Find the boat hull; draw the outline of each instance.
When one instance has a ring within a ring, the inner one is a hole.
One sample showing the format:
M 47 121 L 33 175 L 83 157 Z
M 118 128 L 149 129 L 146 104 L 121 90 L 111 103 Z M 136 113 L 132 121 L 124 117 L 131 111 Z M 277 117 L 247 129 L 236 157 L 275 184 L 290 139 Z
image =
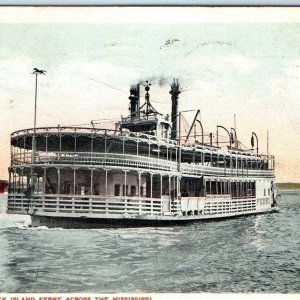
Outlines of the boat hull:
M 214 221 L 243 216 L 267 213 L 278 212 L 278 208 L 277 207 L 266 210 L 247 212 L 242 212 L 233 214 L 215 215 L 206 215 L 186 217 L 179 216 L 177 217 L 164 217 L 164 216 L 153 218 L 149 218 L 149 216 L 129 217 L 108 217 L 91 217 L 47 216 L 31 215 L 31 227 L 45 226 L 49 228 L 79 229 L 92 229 L 107 228 L 130 227 L 151 227 L 184 225 L 202 221 Z

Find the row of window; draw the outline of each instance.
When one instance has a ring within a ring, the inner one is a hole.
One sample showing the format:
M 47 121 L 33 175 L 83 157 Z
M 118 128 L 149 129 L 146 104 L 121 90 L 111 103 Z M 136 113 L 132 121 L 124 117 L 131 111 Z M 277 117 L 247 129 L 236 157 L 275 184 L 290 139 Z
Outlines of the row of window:
M 218 195 L 227 194 L 231 194 L 233 198 L 242 198 L 255 197 L 256 193 L 256 183 L 254 182 L 229 182 L 227 181 L 223 182 L 208 180 L 210 181 L 206 181 L 206 194 Z
M 114 187 L 114 195 L 117 196 L 137 196 L 137 188 L 135 185 L 127 186 L 129 185 L 124 186 L 126 185 L 115 184 Z M 144 186 L 140 186 L 140 195 L 143 196 L 144 194 Z
M 257 204 L 259 205 L 263 205 L 270 204 L 271 201 L 270 198 L 265 198 L 267 199 L 257 199 Z

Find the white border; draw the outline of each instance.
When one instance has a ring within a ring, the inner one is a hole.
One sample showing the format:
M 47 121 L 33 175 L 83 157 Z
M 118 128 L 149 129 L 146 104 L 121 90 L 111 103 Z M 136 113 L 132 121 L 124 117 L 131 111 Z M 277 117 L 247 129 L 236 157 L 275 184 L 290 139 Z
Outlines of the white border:
M 166 6 L 170 5 L 185 6 L 197 5 L 206 6 L 300 6 L 300 0 L 235 0 L 170 0 L 0 0 L 0 5 L 30 5 L 47 6 L 51 5 L 66 6 L 85 6 L 89 5 L 106 6 L 113 6 L 111 5 L 124 6 L 132 5 L 139 6 L 144 5 L 159 6 Z
M 224 24 L 228 23 L 232 24 L 253 23 L 300 23 L 300 7 L 220 7 L 216 8 L 206 7 L 37 7 L 27 6 L 29 7 L 0 6 L 0 23 L 13 24 L 71 23 L 102 24 L 153 24 L 180 24 L 217 23 Z

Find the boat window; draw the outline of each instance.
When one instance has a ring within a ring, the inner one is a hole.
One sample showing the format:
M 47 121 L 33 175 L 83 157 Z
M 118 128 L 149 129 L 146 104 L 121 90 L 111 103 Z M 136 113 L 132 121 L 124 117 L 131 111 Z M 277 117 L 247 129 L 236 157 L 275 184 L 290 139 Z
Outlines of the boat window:
M 136 196 L 136 186 L 135 185 L 131 185 L 131 191 L 130 189 L 131 195 L 132 196 Z
M 114 192 L 115 190 L 114 195 L 116 196 L 120 196 L 120 184 L 115 184 L 115 188 Z

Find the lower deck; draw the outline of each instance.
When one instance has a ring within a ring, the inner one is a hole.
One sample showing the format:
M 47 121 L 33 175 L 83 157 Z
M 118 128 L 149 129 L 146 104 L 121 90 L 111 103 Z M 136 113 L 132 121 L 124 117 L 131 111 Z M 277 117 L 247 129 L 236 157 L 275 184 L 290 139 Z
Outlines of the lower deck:
M 136 171 L 113 169 L 100 170 L 88 169 L 55 168 L 51 167 L 42 169 L 35 167 L 15 171 L 10 181 L 8 200 L 8 213 L 23 214 L 28 214 L 32 216 L 79 219 L 84 218 L 91 219 L 146 220 L 152 222 L 159 220 L 165 222 L 187 222 L 191 220 L 229 217 L 237 215 L 269 211 L 275 204 L 275 192 L 272 178 L 267 178 L 200 176 L 189 176 L 179 173 L 153 173 L 148 170 Z
M 257 198 L 230 199 L 230 195 L 219 197 L 180 197 L 180 199 L 171 199 L 167 197 L 159 199 L 151 198 L 141 198 L 115 197 L 107 198 L 75 196 L 57 195 L 41 195 L 33 196 L 29 199 L 21 195 L 9 195 L 8 200 L 8 213 L 17 214 L 28 214 L 34 217 L 44 217 L 82 219 L 125 220 L 142 220 L 152 222 L 160 221 L 165 222 L 178 222 L 182 223 L 194 220 L 229 217 L 246 214 L 265 212 L 271 211 L 276 204 L 271 196 Z

